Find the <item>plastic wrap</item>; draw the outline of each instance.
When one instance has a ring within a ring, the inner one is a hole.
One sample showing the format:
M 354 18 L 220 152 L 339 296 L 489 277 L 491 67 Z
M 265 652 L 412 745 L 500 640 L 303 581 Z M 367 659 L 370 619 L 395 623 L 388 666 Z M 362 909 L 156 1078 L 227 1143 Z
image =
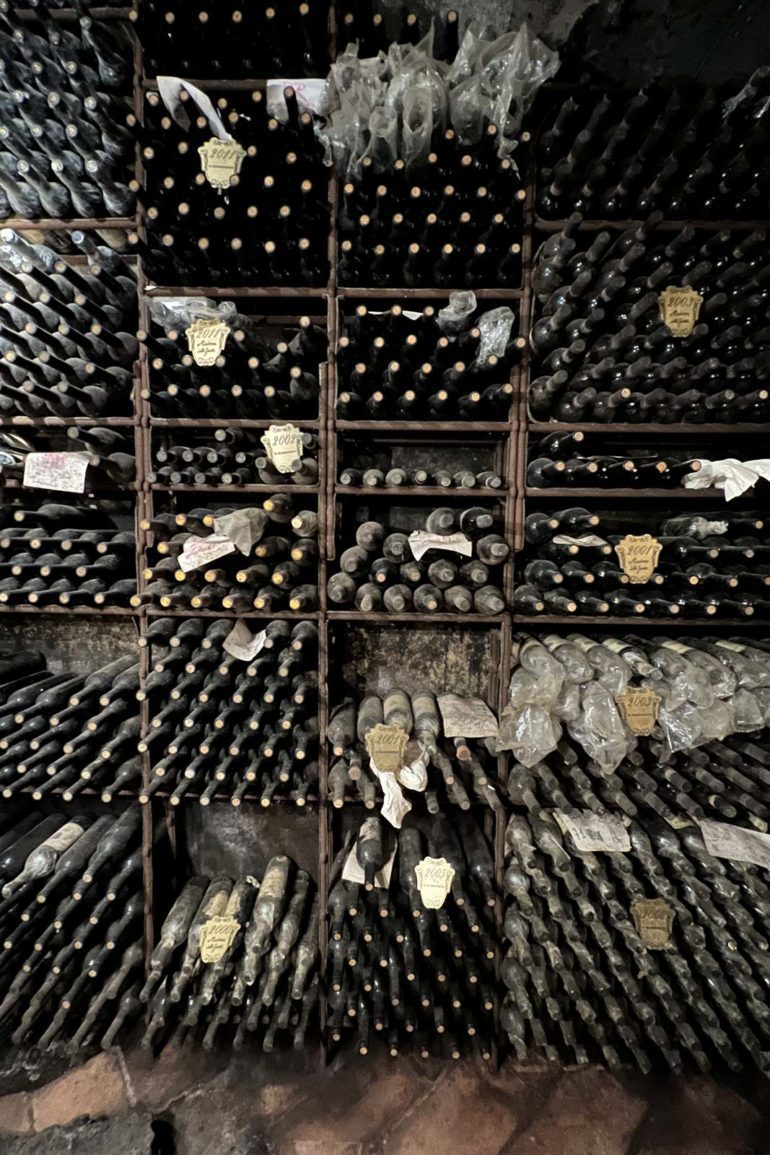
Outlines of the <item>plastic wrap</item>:
M 445 128 L 449 120 L 462 142 L 476 143 L 488 122 L 498 127 L 498 155 L 507 156 L 515 150 L 522 118 L 538 87 L 558 70 L 559 56 L 531 34 L 526 25 L 491 42 L 474 32 L 466 32 L 454 62 L 450 65 L 433 58 L 433 29 L 416 45 L 391 45 L 387 55 L 359 59 L 357 46 L 349 44 L 331 67 L 328 85 L 328 120 L 318 131 L 326 146 L 328 161 L 347 174 L 355 173 L 363 156 L 370 156 L 385 166 L 391 164 L 393 120 L 398 120 L 401 154 L 408 167 L 421 165 L 430 149 L 433 128 Z M 374 111 L 388 110 L 388 118 L 372 117 Z
M 370 156 L 378 166 L 384 168 L 392 166 L 399 155 L 399 122 L 398 115 L 394 109 L 382 107 L 377 107 L 372 110 L 369 119 L 369 144 L 365 155 Z
M 403 129 L 402 134 L 402 155 L 408 169 L 424 164 L 430 150 L 434 124 L 434 112 L 430 89 L 427 85 L 418 82 L 407 90 L 404 96 L 402 110 Z
M 568 725 L 568 731 L 605 773 L 614 771 L 635 743 L 628 736 L 614 699 L 607 689 L 597 682 L 591 682 L 583 689 L 581 700 L 581 711 L 579 717 Z
M 541 643 L 533 639 L 529 639 L 522 646 L 519 652 L 519 663 L 521 668 L 534 676 L 538 680 L 539 700 L 541 704 L 546 705 L 555 700 L 561 689 L 564 679 L 564 671 L 562 666 L 548 651 Z
M 476 321 L 476 326 L 480 331 L 481 335 L 477 355 L 477 359 L 482 362 L 491 355 L 502 357 L 505 353 L 509 341 L 514 320 L 514 312 L 507 306 L 503 306 L 484 312 Z
M 437 320 L 438 326 L 443 334 L 452 334 L 462 332 L 467 326 L 467 321 L 477 308 L 477 300 L 472 290 L 456 292 L 450 294 L 448 304 L 438 312 Z
M 580 717 L 581 709 L 581 695 L 578 685 L 570 683 L 565 683 L 556 699 L 550 707 L 552 713 L 563 722 L 575 721 Z
M 700 710 L 700 722 L 704 740 L 722 740 L 735 731 L 735 714 L 732 701 L 725 701 L 717 699 L 709 708 Z
M 659 723 L 671 752 L 691 749 L 699 745 L 705 740 L 701 720 L 701 711 L 690 702 L 685 701 L 674 709 L 662 706 L 659 712 Z
M 196 320 L 221 321 L 230 324 L 234 324 L 238 315 L 235 303 L 231 301 L 216 302 L 202 297 L 166 297 L 162 298 L 149 298 L 150 316 L 155 323 L 161 325 L 167 332 L 171 329 L 185 329 Z
M 563 668 L 566 682 L 580 684 L 593 680 L 594 671 L 583 650 L 574 644 L 555 635 L 547 635 L 540 639 Z
M 746 689 L 739 688 L 732 701 L 735 717 L 735 730 L 739 732 L 750 732 L 761 728 L 764 721 L 762 710 L 758 701 L 752 692 Z
M 541 761 L 556 749 L 562 733 L 562 727 L 546 708 L 535 705 L 528 705 L 518 712 L 514 719 L 512 747 L 517 759 L 528 769 Z

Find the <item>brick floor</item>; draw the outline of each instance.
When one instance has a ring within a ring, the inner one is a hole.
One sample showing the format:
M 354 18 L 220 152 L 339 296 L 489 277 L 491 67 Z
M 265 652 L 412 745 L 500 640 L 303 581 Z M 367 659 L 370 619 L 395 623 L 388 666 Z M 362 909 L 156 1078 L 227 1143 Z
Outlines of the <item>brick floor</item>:
M 174 1155 L 770 1155 L 770 1107 L 764 1082 L 734 1081 L 729 1087 L 709 1078 L 656 1080 L 632 1075 L 618 1077 L 597 1069 L 573 1072 L 505 1069 L 491 1073 L 484 1065 L 424 1063 L 403 1056 L 393 1062 L 376 1056 L 338 1061 L 321 1072 L 302 1055 L 243 1053 L 233 1059 L 200 1051 L 166 1051 L 154 1063 L 143 1053 L 122 1054 L 116 1049 L 54 1079 L 35 1085 L 36 1071 L 29 1069 L 30 1088 L 0 1098 L 0 1155 L 54 1155 L 89 1152 L 100 1133 L 110 1134 L 109 1155 L 144 1155 L 149 1145 L 131 1147 L 130 1136 L 147 1135 L 154 1119 L 164 1138 L 157 1150 Z

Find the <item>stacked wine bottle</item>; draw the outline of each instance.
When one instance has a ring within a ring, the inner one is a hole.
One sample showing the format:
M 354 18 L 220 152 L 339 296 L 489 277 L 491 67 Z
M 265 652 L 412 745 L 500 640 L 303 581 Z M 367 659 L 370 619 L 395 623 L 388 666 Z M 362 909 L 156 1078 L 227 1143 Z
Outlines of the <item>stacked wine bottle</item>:
M 512 944 L 502 964 L 502 976 L 510 992 L 502 1008 L 502 1023 L 520 1060 L 534 1048 L 548 1060 L 586 1065 L 598 1059 L 615 1071 L 631 1062 L 647 1073 L 661 1065 L 677 1073 L 692 1065 L 702 1072 L 725 1064 L 735 1071 L 749 1065 L 766 1071 L 770 1026 L 762 977 L 768 945 L 766 931 L 770 897 L 764 880 L 751 863 L 713 857 L 698 826 L 684 820 L 672 825 L 655 817 L 618 826 L 629 842 L 622 853 L 595 853 L 577 845 L 569 829 L 563 835 L 552 810 L 512 816 L 505 835 L 509 862 L 503 886 L 513 901 L 506 914 L 505 934 Z
M 424 805 L 429 814 L 452 812 L 455 807 L 467 812 L 475 802 L 484 805 L 497 812 L 504 810 L 499 798 L 496 766 L 481 742 L 469 742 L 461 737 L 446 739 L 435 696 L 430 691 L 411 695 L 397 688 L 382 697 L 374 695 L 364 698 L 359 705 L 348 699 L 332 711 L 326 733 L 334 756 L 328 775 L 329 798 L 336 809 L 348 802 L 359 802 L 371 810 L 382 801 L 382 789 L 366 752 L 366 736 L 376 725 L 398 726 L 417 744 L 418 754 L 408 771 L 396 778 L 404 788 L 410 805 Z
M 0 697 L 0 780 L 4 799 L 23 793 L 37 802 L 53 793 L 62 793 L 68 801 L 84 791 L 98 790 L 106 803 L 122 792 L 137 791 L 141 782 L 141 766 L 135 752 L 140 730 L 138 709 L 131 701 L 139 686 L 138 664 L 130 653 L 86 675 L 69 673 L 53 674 L 42 665 L 20 681 L 7 683 Z M 22 651 L 15 655 L 16 661 L 40 656 Z
M 332 1043 L 344 1042 L 354 1034 L 359 1054 L 367 1054 L 380 1034 L 392 1057 L 408 1045 L 426 1058 L 438 1054 L 456 1059 L 476 1054 L 489 1060 L 495 1047 L 495 967 L 496 949 L 494 868 L 490 845 L 470 814 L 457 825 L 441 817 L 406 824 L 396 832 L 372 816 L 353 828 L 334 863 L 328 901 L 330 936 L 327 967 L 328 1029 Z M 454 870 L 450 894 L 440 909 L 427 908 L 419 889 L 416 869 L 425 855 L 446 860 Z M 364 881 L 346 881 L 349 873 Z
M 660 214 L 619 234 L 606 230 L 597 234 L 578 231 L 581 216 L 575 213 L 563 230 L 548 237 L 540 249 L 532 274 L 532 286 L 540 306 L 530 337 L 534 363 L 529 393 L 530 410 L 534 418 L 574 422 L 747 423 L 767 421 L 770 410 L 770 392 L 761 385 L 770 370 L 770 319 L 765 292 L 764 232 L 704 232 L 687 225 L 677 233 L 654 232 Z M 698 292 L 702 302 L 686 334 L 672 332 L 662 314 L 660 295 L 669 287 Z
M 767 99 L 767 77 L 760 70 L 740 91 L 721 98 L 711 88 L 647 86 L 634 95 L 584 88 L 552 102 L 542 119 L 536 148 L 538 192 L 535 205 L 542 218 L 562 218 L 577 210 L 594 219 L 636 219 L 658 209 L 668 219 L 762 219 L 766 214 L 768 179 L 761 162 L 768 145 L 768 129 L 763 115 Z
M 3 290 L 0 306 L 0 411 L 4 418 L 21 418 L 120 416 L 129 412 L 137 341 L 135 335 L 137 311 L 135 268 L 110 246 L 93 243 L 83 232 L 61 237 L 64 254 L 47 244 L 30 243 L 23 234 L 4 228 L 0 232 L 0 284 Z M 82 249 L 88 261 L 85 265 L 73 263 L 72 258 Z
M 488 122 L 480 144 L 466 148 L 453 128 L 434 127 L 427 164 L 409 167 L 400 158 L 382 168 L 372 156 L 363 158 L 360 173 L 342 184 L 338 225 L 340 239 L 339 282 L 349 286 L 518 288 L 521 283 L 521 246 L 525 192 L 519 171 L 511 158 L 499 159 L 497 126 Z
M 248 1035 L 258 1031 L 263 1051 L 269 1052 L 290 1039 L 295 1049 L 303 1049 L 308 1028 L 316 1022 L 318 997 L 318 943 L 319 903 L 314 881 L 283 854 L 269 859 L 260 883 L 251 875 L 239 878 L 196 876 L 187 882 L 163 922 L 144 985 L 139 992 L 140 1003 L 148 1003 L 148 1021 L 141 1046 L 158 1050 L 168 1042 L 179 1047 L 187 1037 L 199 1032 L 204 1049 L 212 1049 L 228 1033 L 227 1044 L 239 1050 Z M 232 927 L 232 934 L 215 934 L 213 943 L 208 942 L 207 927 Z
M 62 427 L 55 426 L 19 432 L 0 433 L 0 478 L 5 483 L 23 487 L 26 470 L 26 459 L 29 454 L 72 454 L 88 457 L 84 480 L 84 492 L 89 496 L 102 489 L 132 487 L 136 480 L 136 462 L 133 432 L 110 428 L 74 426 Z
M 6 7 L 0 15 L 0 32 L 4 44 L 3 69 L 0 78 L 0 100 L 3 110 L 3 149 L 0 164 L 0 219 L 132 217 L 136 200 L 128 187 L 134 159 L 132 99 L 132 43 L 125 25 L 114 22 L 97 22 L 84 13 L 73 23 L 37 19 L 33 22 L 14 19 Z
M 271 611 L 315 612 L 318 602 L 318 516 L 314 510 L 301 508 L 298 498 L 278 492 L 263 500 L 260 508 L 198 508 L 185 513 L 157 513 L 142 523 L 142 528 L 153 536 L 153 546 L 148 552 L 149 567 L 144 573 L 145 588 L 131 598 L 131 605 L 188 610 L 225 610 L 238 612 Z M 248 525 L 245 543 L 235 527 L 229 530 L 241 544 L 237 546 L 223 536 L 232 517 Z M 214 537 L 214 551 L 206 557 L 206 539 Z M 192 552 L 203 546 L 204 556 L 193 558 Z
M 233 627 L 232 621 L 215 621 L 206 628 L 202 619 L 159 619 L 150 625 L 145 638 L 152 643 L 152 668 L 136 697 L 149 701 L 149 726 L 138 746 L 139 753 L 149 752 L 151 763 L 150 779 L 139 797 L 144 804 L 159 790 L 170 794 L 170 805 L 178 805 L 185 795 L 196 796 L 204 807 L 219 796 L 229 797 L 235 807 L 246 797 L 257 798 L 265 808 L 274 800 L 290 800 L 300 807 L 317 796 L 318 767 L 317 668 L 317 630 L 313 622 L 298 622 L 292 629 L 287 621 L 272 621 L 254 634 L 252 661 L 236 646 L 237 657 L 229 653 L 226 643 Z
M 345 333 L 340 337 L 337 349 L 337 417 L 341 420 L 399 419 L 462 421 L 507 421 L 514 393 L 510 380 L 512 368 L 520 361 L 526 342 L 516 335 L 515 323 L 509 336 L 493 353 L 478 322 L 485 317 L 475 311 L 456 323 L 447 325 L 436 308 L 428 305 L 420 315 L 396 305 L 383 313 L 371 312 L 362 304 L 345 321 Z
M 241 8 L 235 3 L 213 10 L 204 4 L 194 13 L 172 0 L 152 0 L 140 9 L 140 35 L 145 47 L 145 68 L 149 75 L 173 73 L 177 75 L 213 78 L 247 78 L 265 76 L 315 77 L 326 74 L 328 67 L 327 28 L 328 8 L 327 0 L 305 0 L 289 9 L 266 7 L 259 9 Z
M 357 41 L 361 57 L 376 56 L 379 51 L 387 52 L 390 45 L 396 43 L 400 45 L 417 44 L 427 36 L 435 37 L 431 47 L 435 59 L 451 63 L 457 54 L 459 33 L 459 13 L 455 10 L 449 10 L 438 20 L 434 14 L 429 18 L 426 12 L 421 13 L 412 11 L 404 4 L 369 4 L 346 7 L 338 14 L 338 35 L 344 45 Z
M 163 418 L 234 418 L 247 420 L 286 417 L 311 419 L 319 416 L 320 365 L 326 358 L 326 333 L 306 316 L 300 318 L 297 326 L 287 326 L 284 331 L 285 339 L 278 340 L 259 325 L 254 317 L 237 314 L 226 318 L 231 329 L 222 352 L 212 367 L 196 365 L 183 333 L 170 324 L 162 337 L 161 331 L 139 334 L 148 350 L 151 389 L 148 397 L 153 414 Z
M 139 812 L 129 809 L 120 814 L 52 813 L 43 818 L 38 811 L 4 823 L 0 835 L 0 877 L 2 881 L 2 930 L 8 968 L 0 1002 L 0 1031 L 14 1046 L 31 1045 L 43 1051 L 59 1039 L 71 1050 L 98 1043 L 106 1050 L 116 1041 L 126 1021 L 133 1022 L 140 1010 L 138 996 L 144 971 L 142 858 Z
M 327 582 L 327 597 L 332 606 L 353 606 L 360 612 L 417 613 L 431 614 L 440 613 L 499 615 L 506 607 L 503 568 L 511 549 L 497 530 L 499 520 L 494 509 L 478 506 L 459 511 L 449 507 L 436 508 L 425 518 L 425 530 L 415 531 L 418 539 L 397 529 L 389 530 L 378 521 L 362 521 L 355 530 L 355 544 L 345 547 L 339 557 L 340 572 L 332 573 Z M 426 549 L 433 553 L 446 554 L 430 561 L 422 556 Z M 459 555 L 471 560 L 455 560 Z
M 757 512 L 726 513 L 716 512 L 665 518 L 659 513 L 594 512 L 578 507 L 558 511 L 530 513 L 524 527 L 526 546 L 520 565 L 522 581 L 515 589 L 513 605 L 524 613 L 636 615 L 734 618 L 766 616 L 770 613 L 768 553 L 764 519 Z M 661 547 L 646 573 L 623 569 L 624 549 L 634 549 L 635 539 L 645 534 Z
M 296 485 L 304 489 L 317 487 L 319 476 L 317 439 L 309 430 L 303 434 L 302 455 L 293 461 L 290 472 L 280 471 L 272 462 L 258 433 L 223 428 L 204 433 L 178 430 L 176 435 L 169 433 L 159 434 L 155 441 L 154 468 L 148 479 L 159 488 L 194 487 L 209 488 Z
M 624 453 L 618 453 L 614 444 L 607 444 L 599 433 L 587 434 L 577 428 L 575 431 L 550 433 L 542 437 L 533 435 L 526 474 L 527 487 L 533 489 L 635 489 L 642 495 L 649 489 L 686 487 L 702 469 L 702 459 L 694 455 L 692 446 L 685 448 L 677 443 L 667 449 L 642 443 L 628 447 L 628 439 L 624 437 Z M 709 460 L 710 450 L 706 447 L 703 457 Z M 748 459 L 754 456 L 749 450 L 742 455 Z M 719 456 L 721 448 L 714 453 Z
M 127 608 L 136 590 L 135 563 L 135 536 L 133 531 L 120 529 L 119 523 L 128 520 L 121 508 L 99 504 L 74 506 L 52 503 L 26 508 L 20 505 L 3 507 L 3 527 L 0 531 L 0 553 L 4 575 L 0 581 L 0 606 L 65 606 L 69 608 Z
M 285 123 L 267 113 L 264 89 L 251 92 L 230 91 L 213 99 L 223 127 L 217 134 L 184 88 L 178 94 L 180 111 L 174 120 L 155 91 L 147 93 L 141 137 L 145 187 L 137 190 L 148 234 L 147 245 L 139 244 L 149 274 L 160 284 L 325 286 L 328 276 L 327 236 L 328 232 L 327 176 L 311 113 L 300 110 L 294 90 L 284 90 L 289 113 Z M 241 169 L 229 178 L 226 197 L 208 182 L 197 151 L 213 139 L 215 147 L 225 132 L 236 139 L 244 153 Z

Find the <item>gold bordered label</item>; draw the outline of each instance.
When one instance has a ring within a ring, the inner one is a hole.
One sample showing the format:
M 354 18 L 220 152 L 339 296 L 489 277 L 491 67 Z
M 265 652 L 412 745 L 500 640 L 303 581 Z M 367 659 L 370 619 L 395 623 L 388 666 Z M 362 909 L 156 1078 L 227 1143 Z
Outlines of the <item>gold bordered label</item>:
M 697 321 L 704 297 L 690 286 L 681 287 L 669 286 L 658 297 L 659 308 L 661 318 L 672 335 L 678 337 L 685 337 L 690 335 Z
M 240 928 L 238 921 L 228 916 L 218 916 L 208 920 L 201 929 L 200 942 L 200 955 L 202 963 L 216 963 L 223 957 L 233 942 Z
M 426 857 L 414 868 L 418 887 L 423 904 L 428 909 L 440 909 L 448 896 L 455 873 L 454 869 L 445 858 L 438 858 Z
M 635 735 L 650 736 L 657 721 L 661 701 L 661 697 L 653 689 L 628 687 L 622 694 L 617 696 L 616 701 L 621 710 L 623 718 L 627 726 Z
M 280 473 L 290 473 L 295 471 L 295 463 L 301 463 L 303 443 L 303 433 L 292 424 L 288 423 L 284 425 L 271 425 L 260 439 L 265 448 L 266 453 L 269 459 Z
M 626 535 L 619 544 L 614 547 L 622 569 L 632 584 L 641 584 L 650 580 L 657 564 L 663 546 L 649 533 L 639 535 Z
M 246 150 L 235 140 L 225 140 L 213 137 L 198 148 L 203 173 L 211 186 L 218 189 L 224 190 L 228 188 L 232 177 L 240 172 L 242 162 L 246 155 Z
M 662 949 L 669 943 L 675 915 L 674 910 L 666 901 L 660 898 L 654 899 L 636 899 L 631 906 L 631 912 L 637 931 L 645 946 L 651 949 Z
M 225 322 L 202 319 L 198 319 L 186 329 L 186 336 L 189 350 L 196 364 L 200 366 L 213 366 L 222 352 L 230 331 L 229 327 Z
M 406 749 L 408 742 L 408 734 L 399 726 L 379 723 L 367 732 L 365 741 L 367 752 L 379 771 L 395 773 L 403 768 Z

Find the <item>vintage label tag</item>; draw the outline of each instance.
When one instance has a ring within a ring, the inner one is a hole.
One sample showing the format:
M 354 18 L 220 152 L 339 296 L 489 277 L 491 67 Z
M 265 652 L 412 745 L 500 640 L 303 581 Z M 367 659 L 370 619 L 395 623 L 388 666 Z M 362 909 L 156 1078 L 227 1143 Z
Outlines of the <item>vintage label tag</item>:
M 631 912 L 637 931 L 645 946 L 651 949 L 662 949 L 668 944 L 673 926 L 675 913 L 671 906 L 664 900 L 660 898 L 654 899 L 636 899 L 631 906 Z
M 708 853 L 716 857 L 737 861 L 749 862 L 770 870 L 770 835 L 738 826 L 709 820 L 700 820 L 699 823 Z
M 217 534 L 213 534 L 205 538 L 191 536 L 185 543 L 182 552 L 179 556 L 179 567 L 185 573 L 209 564 L 214 561 L 235 551 L 235 546 L 229 539 Z
M 260 438 L 269 459 L 280 473 L 290 473 L 295 471 L 295 463 L 302 461 L 303 437 L 302 432 L 292 424 L 288 423 L 284 425 L 272 424 Z
M 379 723 L 368 731 L 365 741 L 367 752 L 380 771 L 394 773 L 402 768 L 404 764 L 404 757 L 408 741 L 408 736 L 401 726 Z
M 201 158 L 201 168 L 207 180 L 212 187 L 222 190 L 229 188 L 231 178 L 235 175 L 239 174 L 243 160 L 247 156 L 246 151 L 236 140 L 225 140 L 213 137 L 197 149 Z
M 451 889 L 451 884 L 456 872 L 444 857 L 438 858 L 426 857 L 414 868 L 418 887 L 423 904 L 428 909 L 438 910 L 442 907 Z
M 413 531 L 409 536 L 409 542 L 414 558 L 419 560 L 431 549 L 441 549 L 458 553 L 467 557 L 472 557 L 473 544 L 463 533 L 455 533 L 448 535 L 435 534 L 425 531 Z
M 223 644 L 224 651 L 239 660 L 250 661 L 259 654 L 263 647 L 266 639 L 266 629 L 253 636 L 245 622 L 238 621 L 228 635 Z
M 659 295 L 658 300 L 661 319 L 674 337 L 685 337 L 690 335 L 697 321 L 704 297 L 690 286 L 681 287 L 669 286 Z
M 497 733 L 498 727 L 497 719 L 484 701 L 478 698 L 465 698 L 452 693 L 437 695 L 437 702 L 442 718 L 445 737 L 479 738 L 493 736 Z
M 627 535 L 614 547 L 622 569 L 632 584 L 642 584 L 649 581 L 655 569 L 663 546 L 650 533 L 640 535 Z
M 185 332 L 189 350 L 196 364 L 200 366 L 213 366 L 224 349 L 230 329 L 226 322 L 203 319 L 198 319 L 189 326 Z
M 616 697 L 616 701 L 621 711 L 624 721 L 633 734 L 643 736 L 651 735 L 658 718 L 661 701 L 661 696 L 651 689 L 630 687 Z
M 365 877 L 364 872 L 357 859 L 355 846 L 353 846 L 344 864 L 341 877 L 346 881 L 361 885 L 365 885 Z M 375 873 L 374 886 L 378 889 L 388 889 L 390 882 L 396 851 L 395 846 L 388 860 L 381 869 Z
M 89 455 L 82 453 L 53 452 L 55 453 L 31 453 L 26 455 L 24 463 L 23 485 L 27 487 L 56 490 L 75 493 L 83 493 L 85 489 L 85 477 L 89 462 Z
M 223 957 L 233 942 L 240 928 L 239 922 L 228 916 L 218 916 L 208 920 L 201 929 L 200 940 L 200 958 L 203 963 L 216 963 Z
M 585 852 L 600 852 L 623 853 L 631 850 L 630 839 L 622 818 L 616 815 L 596 815 L 586 810 L 577 816 L 555 811 L 554 816 L 562 830 L 570 835 L 578 851 Z

